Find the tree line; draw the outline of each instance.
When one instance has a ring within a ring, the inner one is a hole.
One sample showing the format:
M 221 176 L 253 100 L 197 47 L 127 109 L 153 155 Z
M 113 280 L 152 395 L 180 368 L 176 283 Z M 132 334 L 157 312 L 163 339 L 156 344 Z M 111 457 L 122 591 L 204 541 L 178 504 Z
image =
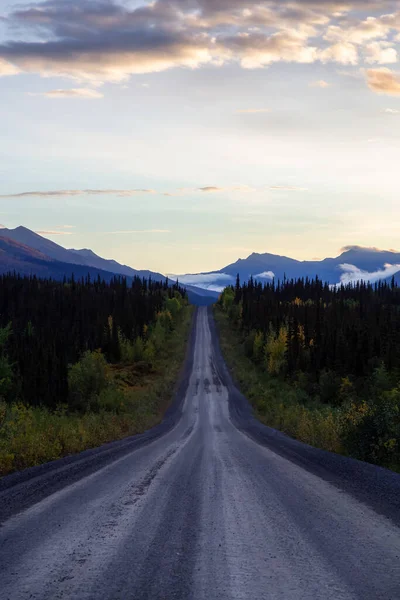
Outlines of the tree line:
M 219 305 L 229 316 L 230 321 L 240 333 L 245 354 L 272 377 L 284 379 L 303 393 L 305 403 L 308 398 L 335 409 L 348 447 L 355 456 L 383 464 L 400 463 L 400 289 L 394 281 L 331 286 L 318 279 L 305 279 L 274 281 L 263 284 L 252 279 L 242 284 L 237 277 L 236 285 L 225 289 L 220 298 Z
M 77 367 L 71 372 L 72 366 L 81 360 L 81 371 L 86 368 L 95 372 L 97 362 L 106 360 L 111 363 L 134 360 L 151 363 L 166 329 L 172 326 L 174 316 L 186 300 L 186 293 L 178 284 L 171 286 L 168 281 L 160 282 L 135 277 L 130 285 L 123 277 L 116 277 L 108 283 L 99 278 L 93 281 L 90 277 L 76 281 L 72 279 L 61 282 L 9 274 L 0 276 L 0 396 L 7 401 L 21 401 L 29 405 L 53 408 L 61 404 L 72 402 L 73 408 L 78 408 L 69 388 L 79 375 Z M 90 372 L 85 378 L 90 385 Z

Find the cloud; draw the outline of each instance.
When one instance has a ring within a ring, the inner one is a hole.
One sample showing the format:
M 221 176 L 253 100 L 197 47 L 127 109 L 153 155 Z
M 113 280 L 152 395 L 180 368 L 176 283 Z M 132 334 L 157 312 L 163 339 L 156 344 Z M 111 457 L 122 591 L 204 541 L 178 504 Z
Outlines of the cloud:
M 389 264 L 385 264 L 383 269 L 372 272 L 365 271 L 360 269 L 354 265 L 344 263 L 338 266 L 343 272 L 340 276 L 340 282 L 344 284 L 355 283 L 362 281 L 373 283 L 379 280 L 388 278 L 400 271 L 400 264 L 393 265 Z
M 328 62 L 334 62 L 345 65 L 357 65 L 359 61 L 359 57 L 357 48 L 354 44 L 347 42 L 338 42 L 320 52 L 319 57 L 323 63 Z
M 337 69 L 336 71 L 338 75 L 342 75 L 343 76 L 352 78 L 357 79 L 363 78 L 363 74 L 358 69 L 356 70 L 351 70 Z
M 217 186 L 208 186 L 191 189 L 185 189 L 179 191 L 188 192 L 200 192 L 204 193 L 227 192 L 253 192 L 257 191 L 257 189 L 247 185 L 236 185 L 232 186 L 227 186 L 223 187 Z
M 210 272 L 212 273 L 194 274 L 190 274 L 182 275 L 178 276 L 180 281 L 184 281 L 188 284 L 203 283 L 209 283 L 218 280 L 234 281 L 234 277 L 228 274 L 220 272 Z
M 20 193 L 8 194 L 4 194 L 0 195 L 0 198 L 13 198 L 36 197 L 48 198 L 49 197 L 71 197 L 85 195 L 115 195 L 125 197 L 133 196 L 139 194 L 152 194 L 157 193 L 153 190 L 149 189 L 133 189 L 127 190 L 105 189 L 88 189 L 84 190 L 66 190 L 44 191 L 29 191 Z
M 263 272 L 258 274 L 253 277 L 258 278 L 270 279 L 270 280 L 274 279 L 275 275 L 272 271 L 265 271 Z
M 85 196 L 108 195 L 115 195 L 119 197 L 131 197 L 143 194 L 158 194 L 169 197 L 182 196 L 195 193 L 208 194 L 223 192 L 235 193 L 239 192 L 248 193 L 264 192 L 269 190 L 276 191 L 306 191 L 307 188 L 292 186 L 272 186 L 254 187 L 247 185 L 240 185 L 222 186 L 213 185 L 207 186 L 188 188 L 180 188 L 171 192 L 149 189 L 82 189 L 60 190 L 41 190 L 27 191 L 18 193 L 0 194 L 0 199 L 25 198 L 56 198 Z
M 369 247 L 356 245 L 347 245 L 343 247 L 340 250 L 341 253 L 350 251 L 354 251 L 377 252 L 385 252 L 382 249 L 372 246 Z
M 0 46 L 0 58 L 6 63 L 23 72 L 40 74 L 45 77 L 54 76 L 68 77 L 76 80 L 98 82 L 104 81 L 119 82 L 126 80 L 130 75 L 163 71 L 172 67 L 196 68 L 213 61 L 213 44 L 208 33 L 184 30 L 184 14 L 180 15 L 178 5 L 168 7 L 161 1 L 131 9 L 122 6 L 111 0 L 48 0 L 40 3 L 33 3 L 10 14 L 6 20 L 11 33 L 19 28 L 24 33 L 22 41 L 20 36 Z
M 204 186 L 206 187 L 202 187 L 198 188 L 198 192 L 199 191 L 207 193 L 210 193 L 222 191 L 225 189 L 220 187 L 214 186 Z
M 178 279 L 180 283 L 214 291 L 221 292 L 227 286 L 235 283 L 236 278 L 226 273 L 212 272 L 214 273 L 181 275 L 182 276 L 170 275 L 171 278 Z M 256 278 L 273 280 L 275 274 L 271 271 L 266 271 L 255 276 Z
M 252 114 L 269 113 L 270 111 L 270 109 L 266 108 L 255 108 L 251 109 L 240 109 L 236 110 L 236 113 L 241 114 Z
M 380 94 L 395 95 L 400 95 L 400 74 L 392 71 L 388 68 L 384 67 L 383 68 L 373 69 L 369 69 L 366 71 L 367 85 L 373 91 Z
M 400 19 L 397 13 L 359 18 L 364 12 L 380 10 L 387 2 L 356 0 L 346 3 L 342 0 L 271 0 L 265 3 L 258 0 L 158 0 L 122 4 L 114 0 L 33 0 L 24 6 L 19 4 L 1 18 L 9 40 L 0 44 L 0 75 L 15 75 L 19 73 L 36 73 L 44 77 L 66 77 L 91 84 L 105 82 L 123 82 L 135 74 L 151 73 L 179 67 L 195 69 L 205 65 L 221 66 L 234 61 L 247 69 L 263 68 L 278 62 L 311 63 L 318 61 L 345 64 L 359 64 L 362 45 L 370 44 L 366 59 L 381 64 L 394 60 L 394 48 L 384 47 L 393 31 L 400 31 Z
M 171 275 L 171 278 L 178 279 L 181 284 L 191 285 L 205 289 L 220 292 L 227 286 L 235 282 L 235 278 L 228 274 L 216 272 L 218 273 L 197 274 L 181 275 L 182 276 Z
M 383 111 L 388 114 L 395 115 L 400 114 L 400 110 L 397 109 L 387 108 Z
M 245 69 L 255 69 L 265 67 L 277 62 L 312 63 L 317 60 L 318 48 L 308 44 L 307 36 L 300 31 L 290 30 L 292 31 L 278 31 L 270 35 L 263 32 L 240 32 L 235 35 L 226 37 L 220 40 L 224 49 L 228 50 Z
M 0 57 L 0 76 L 15 75 L 19 73 L 21 71 L 16 66 L 8 62 Z
M 347 26 L 329 25 L 323 39 L 333 42 L 342 42 L 360 45 L 371 40 L 386 37 L 390 29 L 390 24 L 381 20 L 380 18 L 369 16 L 364 20 L 359 22 L 352 26 Z
M 225 289 L 225 286 L 218 285 L 214 284 L 208 284 L 210 285 L 206 285 L 203 289 L 205 289 L 216 292 L 220 293 L 221 292 Z M 196 287 L 201 287 L 199 286 L 193 286 Z
M 104 95 L 98 91 L 87 88 L 75 88 L 73 89 L 57 89 L 42 93 L 31 93 L 28 95 L 35 96 L 43 96 L 54 99 L 72 98 L 93 99 L 99 99 L 104 97 Z
M 317 81 L 311 82 L 310 85 L 312 87 L 326 88 L 331 86 L 332 85 L 324 80 L 319 80 Z
M 162 229 L 146 229 L 144 230 L 123 230 L 108 232 L 104 232 L 107 234 L 117 235 L 124 234 L 167 234 L 172 232 L 170 230 Z
M 36 231 L 34 232 L 40 235 L 73 235 L 73 233 L 69 231 L 65 231 L 58 229 L 54 229 L 56 230 L 42 230 Z
M 368 64 L 372 64 L 376 63 L 381 64 L 389 64 L 397 62 L 397 50 L 388 43 L 380 41 L 381 42 L 376 41 L 365 46 L 364 51 L 365 59 Z
M 42 230 L 36 231 L 34 232 L 40 235 L 74 235 L 74 232 L 70 231 L 71 229 L 75 229 L 75 226 L 71 225 L 59 225 L 54 227 L 54 229 L 50 230 Z
M 268 189 L 272 191 L 307 191 L 308 188 L 306 188 L 295 186 L 276 185 L 274 186 L 270 186 Z

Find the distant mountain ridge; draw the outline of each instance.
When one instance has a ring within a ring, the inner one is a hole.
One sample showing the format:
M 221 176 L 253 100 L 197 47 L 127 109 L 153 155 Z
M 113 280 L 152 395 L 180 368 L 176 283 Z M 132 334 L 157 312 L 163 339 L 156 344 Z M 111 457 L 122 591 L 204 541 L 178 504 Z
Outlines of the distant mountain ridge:
M 318 261 L 300 261 L 289 257 L 265 253 L 252 253 L 247 258 L 238 260 L 217 271 L 180 276 L 180 282 L 209 289 L 220 289 L 234 282 L 237 274 L 243 282 L 251 277 L 262 281 L 275 280 L 303 278 L 313 278 L 317 276 L 322 280 L 331 284 L 336 284 L 340 282 L 366 280 L 371 281 L 384 280 L 394 276 L 396 281 L 400 284 L 400 252 L 375 249 L 356 246 L 345 247 L 339 256 Z M 392 265 L 391 269 L 386 265 Z
M 90 275 L 93 279 L 99 277 L 109 282 L 116 275 L 124 276 L 130 281 L 136 276 L 161 281 L 166 279 L 165 275 L 147 270 L 137 270 L 112 260 L 102 258 L 89 249 L 75 250 L 66 249 L 61 246 L 22 226 L 12 229 L 4 228 L 0 230 L 0 273 L 15 272 L 25 275 L 35 275 L 39 277 L 60 280 L 73 277 L 80 278 Z M 185 286 L 190 300 L 193 304 L 204 305 L 213 303 L 219 295 L 202 289 L 190 286 Z
M 355 246 L 347 246 L 336 258 L 327 258 L 317 261 L 300 261 L 289 257 L 267 253 L 252 253 L 247 258 L 238 260 L 217 271 L 179 276 L 179 282 L 186 287 L 190 301 L 196 305 L 212 304 L 218 297 L 219 292 L 228 285 L 234 284 L 237 274 L 243 282 L 252 277 L 260 281 L 291 279 L 317 276 L 322 280 L 332 284 L 351 281 L 367 280 L 372 281 L 389 279 L 394 276 L 396 281 L 400 284 L 400 252 Z M 40 277 L 51 277 L 55 279 L 70 278 L 73 273 L 76 278 L 89 275 L 94 278 L 100 277 L 107 281 L 116 275 L 125 276 L 129 281 L 135 276 L 150 278 L 158 281 L 165 280 L 165 275 L 147 270 L 138 270 L 111 259 L 105 259 L 97 255 L 90 249 L 67 249 L 22 226 L 12 229 L 0 229 L 0 273 L 15 271 L 24 275 L 36 275 Z
M 143 277 L 150 277 L 160 280 L 164 278 L 162 274 L 153 272 L 148 270 L 137 270 L 112 260 L 104 259 L 95 254 L 92 250 L 86 249 L 79 250 L 71 249 L 67 249 L 22 226 L 13 229 L 9 229 L 5 228 L 0 230 L 0 236 L 5 237 L 29 247 L 37 250 L 47 257 L 60 262 L 82 265 L 93 267 L 106 271 L 130 277 L 138 276 Z
M 339 266 L 349 264 L 369 273 L 373 273 L 380 269 L 384 269 L 385 264 L 400 264 L 400 253 L 355 246 L 345 250 L 336 258 L 326 258 L 320 261 L 302 261 L 279 255 L 253 253 L 246 259 L 240 259 L 220 271 L 231 275 L 236 274 L 247 277 L 256 275 L 266 271 L 272 271 L 277 278 L 313 277 L 317 276 L 321 279 L 330 283 L 338 283 L 341 275 L 345 270 Z

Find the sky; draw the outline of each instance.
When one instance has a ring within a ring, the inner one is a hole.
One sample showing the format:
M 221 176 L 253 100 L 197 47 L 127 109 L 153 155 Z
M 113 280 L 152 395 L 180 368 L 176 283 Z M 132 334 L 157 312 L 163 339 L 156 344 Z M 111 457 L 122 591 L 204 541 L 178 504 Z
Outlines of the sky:
M 400 154 L 400 10 L 398 1 L 328 0 L 271 1 L 239 0 L 157 0 L 153 1 L 75 0 L 20 1 L 2 0 L 0 13 L 0 222 L 9 228 L 22 224 L 69 248 L 89 247 L 102 256 L 139 268 L 174 274 L 216 270 L 253 252 L 271 252 L 306 260 L 338 255 L 341 247 L 351 244 L 398 249 L 400 226 L 398 173 Z

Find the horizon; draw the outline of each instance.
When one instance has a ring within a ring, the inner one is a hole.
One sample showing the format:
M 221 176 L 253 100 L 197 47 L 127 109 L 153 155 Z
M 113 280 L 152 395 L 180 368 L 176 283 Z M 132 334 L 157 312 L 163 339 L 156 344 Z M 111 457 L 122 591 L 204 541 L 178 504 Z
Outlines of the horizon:
M 215 275 L 215 271 L 221 271 L 226 267 L 237 262 L 245 261 L 253 255 L 260 256 L 270 255 L 272 256 L 294 260 L 301 263 L 314 262 L 322 262 L 327 259 L 331 259 L 340 258 L 344 253 L 354 251 L 376 253 L 385 253 L 400 254 L 400 251 L 391 248 L 387 249 L 378 248 L 373 246 L 361 246 L 352 244 L 343 247 L 333 256 L 326 256 L 322 258 L 313 258 L 309 260 L 300 260 L 292 256 L 275 254 L 271 252 L 253 252 L 243 257 L 239 257 L 221 267 L 208 271 L 204 270 L 197 272 L 176 273 L 170 272 L 154 271 L 166 277 L 178 279 L 184 276 L 183 283 L 187 285 L 193 285 L 200 288 L 212 290 L 213 288 L 206 285 L 199 285 L 201 281 L 197 283 L 189 281 L 190 277 L 195 277 L 208 274 Z M 103 259 L 110 260 L 117 260 L 111 256 L 105 256 L 99 255 L 87 246 L 80 248 L 72 247 L 67 244 L 63 245 L 61 240 L 53 240 L 48 232 L 30 230 L 30 229 L 23 225 L 19 225 L 14 228 L 10 228 L 0 223 L 0 238 L 1 236 L 1 230 L 13 231 L 17 229 L 22 229 L 40 236 L 45 239 L 55 243 L 67 250 L 76 251 L 86 251 L 91 252 Z M 358 278 L 363 272 L 355 265 L 348 265 L 343 266 L 356 268 Z M 141 270 L 133 264 L 125 263 L 119 263 L 134 269 Z M 399 266 L 385 263 L 384 270 L 388 267 Z M 369 273 L 364 272 L 365 275 L 375 276 L 375 272 Z M 224 288 L 218 285 L 218 289 L 212 291 L 220 291 Z M 347 271 L 343 276 L 350 275 Z M 152 270 L 145 267 L 142 270 Z M 225 275 L 222 271 L 221 276 Z
M 88 246 L 98 254 L 138 268 L 180 273 L 212 270 L 245 255 L 265 250 L 306 260 L 333 254 L 350 241 L 359 246 L 397 247 L 400 226 L 396 173 L 400 131 L 400 72 L 399 65 L 400 13 L 397 2 L 357 0 L 351 2 L 307 0 L 259 3 L 253 0 L 237 0 L 231 3 L 196 0 L 192 3 L 158 0 L 151 4 L 138 0 L 60 0 L 32 1 L 8 0 L 0 12 L 0 81 L 3 151 L 1 156 L 0 219 L 15 227 L 22 219 L 31 230 L 44 232 L 51 240 L 76 247 Z

